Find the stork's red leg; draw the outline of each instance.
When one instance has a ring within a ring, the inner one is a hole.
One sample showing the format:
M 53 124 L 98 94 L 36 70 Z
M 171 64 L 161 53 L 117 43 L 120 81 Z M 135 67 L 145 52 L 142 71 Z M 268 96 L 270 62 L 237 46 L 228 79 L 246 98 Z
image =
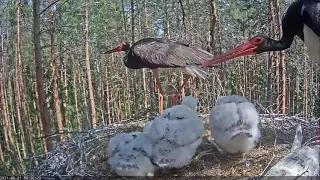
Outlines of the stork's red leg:
M 179 87 L 178 91 L 175 95 L 173 99 L 172 105 L 176 105 L 178 100 L 178 97 L 181 93 L 183 87 L 184 89 L 184 87 L 187 83 L 191 77 L 191 75 L 187 75 L 189 76 L 185 82 Z

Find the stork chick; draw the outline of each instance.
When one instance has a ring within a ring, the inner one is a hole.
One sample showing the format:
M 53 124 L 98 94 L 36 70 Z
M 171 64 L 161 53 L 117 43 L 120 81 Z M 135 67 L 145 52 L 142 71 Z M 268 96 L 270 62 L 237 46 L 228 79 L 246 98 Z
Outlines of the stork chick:
M 134 139 L 135 139 L 140 132 L 133 132 L 131 133 L 122 133 L 118 134 L 115 136 L 111 138 L 110 138 L 107 149 L 107 155 L 109 158 L 113 156 L 118 152 L 120 151 L 121 147 L 129 143 Z
M 302 146 L 301 145 L 303 137 L 302 136 L 302 129 L 300 123 L 297 127 L 295 138 L 292 147 L 291 152 L 283 158 L 268 171 L 265 175 L 264 180 L 272 179 L 276 176 L 290 176 L 292 180 L 295 179 L 312 179 L 312 175 L 316 179 L 319 172 L 319 155 L 320 151 L 319 145 L 314 147 Z M 284 178 L 287 179 L 289 178 Z
M 245 153 L 251 151 L 255 147 L 261 136 L 261 134 L 258 126 L 259 122 L 259 118 L 258 113 L 254 105 L 250 102 L 245 97 L 233 95 L 231 96 L 220 96 L 216 104 L 212 109 L 209 116 L 210 123 L 211 129 L 211 135 L 214 139 L 216 146 L 221 153 L 223 150 L 229 153 Z
M 143 130 L 144 133 L 148 133 L 153 140 L 153 148 L 152 159 L 153 163 L 157 165 L 162 168 L 179 168 L 184 166 L 188 164 L 191 160 L 196 151 L 197 147 L 201 144 L 202 140 L 202 135 L 204 128 L 203 121 L 199 119 L 198 115 L 195 111 L 197 107 L 197 100 L 191 96 L 186 96 L 182 101 L 181 105 L 176 105 L 170 108 L 167 108 L 162 115 L 157 117 L 152 121 L 147 122 Z
M 109 143 L 108 149 L 108 153 L 109 158 L 108 162 L 113 170 L 120 176 L 137 176 L 142 177 L 149 176 L 153 176 L 156 167 L 151 163 L 150 158 L 153 150 L 152 141 L 148 134 L 137 132 L 132 133 L 123 133 L 112 138 Z
M 199 119 L 198 116 L 199 115 L 195 112 L 197 108 L 198 104 L 197 100 L 193 97 L 191 96 L 188 96 L 184 97 L 181 103 L 181 105 L 176 105 L 171 107 L 164 110 L 163 114 L 159 115 L 161 116 L 159 117 L 166 118 L 169 120 L 173 120 L 192 119 Z M 149 132 L 152 124 L 155 121 L 147 121 L 145 125 L 143 131 L 144 132 Z M 156 126 L 154 127 L 160 127 L 158 126 L 160 125 Z
M 203 123 L 199 118 L 195 119 L 170 120 L 166 118 L 159 116 L 153 122 L 149 130 L 149 133 L 153 140 L 154 144 L 152 156 L 152 162 L 162 168 L 179 168 L 189 164 L 196 151 L 197 147 L 201 144 L 202 140 L 202 133 L 204 129 Z
M 164 111 L 161 115 L 161 117 L 168 118 L 169 120 L 173 120 L 192 119 L 198 119 L 198 115 L 196 112 L 198 102 L 197 101 L 194 97 L 190 96 L 185 96 L 187 97 L 184 97 L 181 103 L 181 105 L 176 105 L 166 109 Z

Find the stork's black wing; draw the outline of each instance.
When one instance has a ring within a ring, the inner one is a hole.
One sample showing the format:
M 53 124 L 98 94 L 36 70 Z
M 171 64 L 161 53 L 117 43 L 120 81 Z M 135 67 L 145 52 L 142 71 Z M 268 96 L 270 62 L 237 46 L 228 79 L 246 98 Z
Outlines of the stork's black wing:
M 131 48 L 132 56 L 139 56 L 141 60 L 142 60 L 144 64 L 149 64 L 151 68 L 152 66 L 163 67 L 185 67 L 191 65 L 201 65 L 204 61 L 208 59 L 213 58 L 213 55 L 206 51 L 200 48 L 181 43 L 165 38 L 148 38 L 137 41 Z
M 304 25 L 306 25 L 310 28 L 319 36 L 320 36 L 320 22 L 319 18 L 320 12 L 320 0 L 296 0 L 290 5 L 284 14 L 282 20 L 282 24 L 283 34 L 287 36 L 291 36 L 298 35 L 304 42 L 304 35 L 303 31 Z
M 305 24 L 311 28 L 316 35 L 320 36 L 320 0 L 309 0 L 304 2 L 304 5 L 302 9 L 302 13 L 303 19 Z

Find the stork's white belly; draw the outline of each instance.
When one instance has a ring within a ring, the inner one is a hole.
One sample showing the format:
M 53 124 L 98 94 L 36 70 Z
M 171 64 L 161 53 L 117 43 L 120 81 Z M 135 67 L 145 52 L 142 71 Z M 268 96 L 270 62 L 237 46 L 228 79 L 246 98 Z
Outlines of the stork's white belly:
M 320 37 L 313 32 L 307 25 L 304 25 L 304 31 L 303 29 L 304 35 L 304 41 L 307 47 L 308 51 L 308 53 L 310 60 L 320 63 Z

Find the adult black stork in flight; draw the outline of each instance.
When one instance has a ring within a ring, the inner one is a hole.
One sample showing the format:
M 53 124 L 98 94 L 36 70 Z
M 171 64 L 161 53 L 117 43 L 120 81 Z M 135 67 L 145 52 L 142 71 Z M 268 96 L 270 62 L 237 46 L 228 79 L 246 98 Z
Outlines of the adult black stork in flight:
M 160 112 L 162 115 L 163 111 L 163 91 L 159 79 L 159 69 L 164 70 L 168 68 L 175 68 L 187 73 L 192 76 L 197 77 L 204 79 L 208 78 L 208 73 L 200 68 L 199 67 L 205 60 L 213 58 L 213 55 L 206 51 L 197 47 L 188 45 L 165 38 L 146 38 L 140 40 L 136 42 L 130 47 L 130 43 L 124 42 L 119 46 L 111 50 L 103 52 L 107 54 L 116 52 L 125 51 L 126 54 L 123 60 L 126 67 L 132 69 L 136 69 L 147 68 L 152 69 L 155 76 L 157 85 L 159 90 Z M 179 94 L 186 83 L 189 79 L 190 78 L 181 85 L 178 90 L 178 94 L 175 95 L 173 104 L 176 104 L 178 99 Z
M 253 37 L 247 42 L 220 56 L 220 57 L 207 61 L 202 64 L 202 67 L 211 66 L 224 62 L 237 57 L 258 54 L 265 52 L 272 51 L 280 51 L 289 48 L 293 41 L 294 37 L 296 35 L 302 40 L 303 40 L 307 47 L 310 60 L 320 63 L 320 0 L 296 0 L 289 6 L 282 20 L 282 28 L 283 32 L 281 40 L 275 40 L 268 37 L 262 36 L 257 36 Z M 319 120 L 318 136 L 318 140 L 320 140 L 320 122 Z

